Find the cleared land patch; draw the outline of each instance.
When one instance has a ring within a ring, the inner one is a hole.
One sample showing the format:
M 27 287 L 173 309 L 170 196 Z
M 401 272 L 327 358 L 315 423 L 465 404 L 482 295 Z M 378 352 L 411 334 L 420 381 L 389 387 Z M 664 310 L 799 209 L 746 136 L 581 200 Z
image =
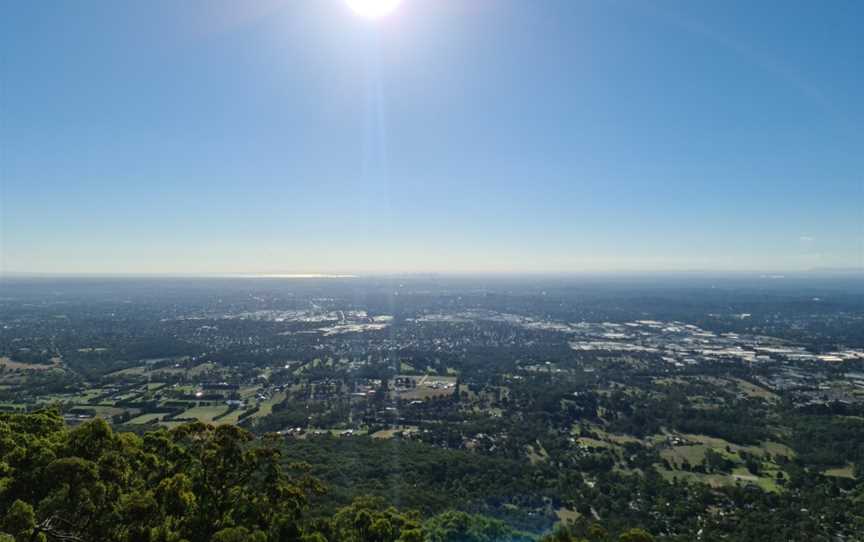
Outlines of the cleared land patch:
M 178 418 L 194 418 L 204 423 L 214 423 L 214 418 L 226 412 L 229 407 L 224 404 L 216 404 L 218 405 L 198 406 L 194 407 L 187 410 L 178 416 Z
M 39 371 L 45 371 L 61 367 L 60 359 L 54 358 L 51 364 L 37 364 L 14 361 L 7 357 L 0 357 L 0 367 L 10 370 Z

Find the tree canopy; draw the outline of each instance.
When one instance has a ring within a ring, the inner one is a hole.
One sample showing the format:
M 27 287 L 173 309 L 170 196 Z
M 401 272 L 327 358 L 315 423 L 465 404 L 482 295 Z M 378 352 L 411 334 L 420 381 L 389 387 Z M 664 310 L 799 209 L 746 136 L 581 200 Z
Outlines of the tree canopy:
M 96 419 L 69 430 L 56 410 L 47 410 L 32 414 L 0 414 L 0 509 L 5 510 L 0 520 L 0 542 L 34 542 L 116 541 L 121 542 L 246 542 L 294 541 L 317 542 L 487 542 L 531 540 L 496 519 L 451 510 L 424 520 L 418 511 L 400 511 L 375 497 L 361 497 L 325 518 L 310 513 L 310 501 L 325 490 L 303 464 L 286 463 L 275 440 L 254 438 L 252 434 L 236 426 L 193 423 L 139 435 L 115 432 L 104 420 Z

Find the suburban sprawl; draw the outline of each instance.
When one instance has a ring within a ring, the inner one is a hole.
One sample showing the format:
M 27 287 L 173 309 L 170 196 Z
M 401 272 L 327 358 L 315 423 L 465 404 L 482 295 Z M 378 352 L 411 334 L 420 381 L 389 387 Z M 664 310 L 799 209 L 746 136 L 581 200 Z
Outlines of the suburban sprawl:
M 723 540 L 745 531 L 752 539 L 787 540 L 804 532 L 814 540 L 861 540 L 864 518 L 864 294 L 839 296 L 829 283 L 802 280 L 792 285 L 760 277 L 725 282 L 707 279 L 639 284 L 572 280 L 397 278 L 375 279 L 231 279 L 121 280 L 110 282 L 23 280 L 3 290 L 0 309 L 0 411 L 12 414 L 54 411 L 73 429 L 104 419 L 118 432 L 144 433 L 181 428 L 191 423 L 240 427 L 261 438 L 277 439 L 285 464 L 301 461 L 331 489 L 314 497 L 318 510 L 332 514 L 364 494 L 429 518 L 453 509 L 490 518 L 515 536 L 534 537 L 565 530 L 585 536 L 593 529 L 615 534 L 635 526 L 668 540 Z

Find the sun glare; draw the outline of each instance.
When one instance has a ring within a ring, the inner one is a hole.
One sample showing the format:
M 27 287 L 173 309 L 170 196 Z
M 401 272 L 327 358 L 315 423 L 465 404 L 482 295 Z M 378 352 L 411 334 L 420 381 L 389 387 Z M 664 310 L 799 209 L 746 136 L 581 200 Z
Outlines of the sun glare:
M 391 14 L 400 6 L 402 0 L 345 0 L 349 7 L 357 14 L 363 17 L 374 19 L 381 18 Z

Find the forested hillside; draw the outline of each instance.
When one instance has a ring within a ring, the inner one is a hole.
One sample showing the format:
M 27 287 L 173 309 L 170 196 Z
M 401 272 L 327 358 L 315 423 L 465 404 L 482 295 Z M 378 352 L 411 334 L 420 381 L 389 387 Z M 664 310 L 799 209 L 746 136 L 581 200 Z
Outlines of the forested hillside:
M 450 510 L 425 518 L 417 511 L 399 511 L 375 497 L 359 497 L 334 512 L 323 514 L 314 505 L 328 489 L 309 474 L 309 465 L 284 461 L 277 439 L 257 439 L 243 429 L 228 425 L 216 427 L 199 423 L 139 435 L 115 432 L 99 418 L 69 430 L 58 412 L 49 409 L 34 414 L 0 414 L 0 542 L 58 541 L 62 542 L 107 541 L 129 542 L 350 541 L 363 542 L 528 541 L 534 538 L 515 531 L 496 519 Z M 644 531 L 633 529 L 620 535 L 619 540 L 634 542 L 653 539 Z M 609 540 L 606 530 L 593 524 L 588 532 L 593 540 Z M 549 536 L 562 541 L 575 539 L 564 529 Z

